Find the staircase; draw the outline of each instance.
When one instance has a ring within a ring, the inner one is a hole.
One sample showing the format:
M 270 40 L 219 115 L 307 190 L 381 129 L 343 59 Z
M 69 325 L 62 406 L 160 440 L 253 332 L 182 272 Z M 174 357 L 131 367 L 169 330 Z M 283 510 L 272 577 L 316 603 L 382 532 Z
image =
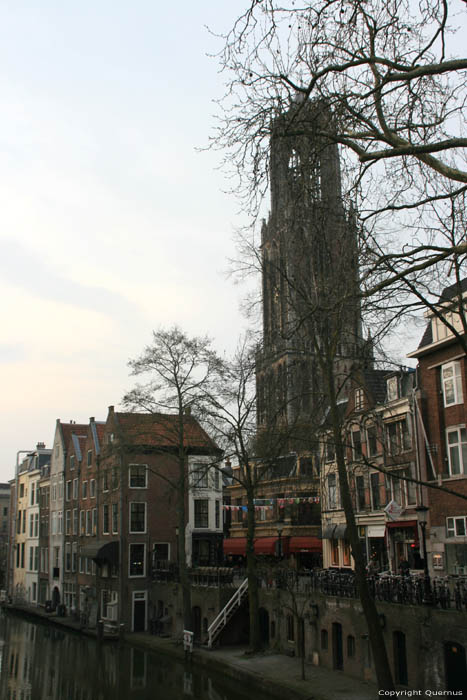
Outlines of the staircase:
M 208 648 L 212 648 L 213 644 L 234 614 L 242 604 L 248 595 L 248 579 L 246 578 L 235 592 L 234 594 L 208 628 L 208 635 L 207 644 Z

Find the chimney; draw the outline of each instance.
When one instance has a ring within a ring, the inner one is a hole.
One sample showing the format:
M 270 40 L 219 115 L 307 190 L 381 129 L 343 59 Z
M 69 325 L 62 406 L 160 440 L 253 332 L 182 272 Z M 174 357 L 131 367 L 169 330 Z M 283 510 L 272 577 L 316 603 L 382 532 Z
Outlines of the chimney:
M 89 419 L 90 423 L 96 422 L 95 421 L 95 417 L 90 417 Z
M 37 451 L 38 450 L 45 449 L 45 443 L 43 442 L 38 442 L 36 446 Z

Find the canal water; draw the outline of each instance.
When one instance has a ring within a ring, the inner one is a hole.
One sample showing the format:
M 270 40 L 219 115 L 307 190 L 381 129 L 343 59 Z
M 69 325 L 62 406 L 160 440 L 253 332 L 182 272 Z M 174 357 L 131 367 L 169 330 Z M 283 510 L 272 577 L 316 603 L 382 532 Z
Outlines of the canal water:
M 35 623 L 10 613 L 0 612 L 0 700 L 149 700 L 247 700 L 252 697 L 250 688 L 242 688 L 240 684 L 194 668 L 186 669 L 183 664 L 168 657 L 140 650 L 127 645 L 120 646 L 117 642 L 99 644 L 93 639 L 39 622 Z M 255 700 L 267 700 L 267 697 L 254 692 Z

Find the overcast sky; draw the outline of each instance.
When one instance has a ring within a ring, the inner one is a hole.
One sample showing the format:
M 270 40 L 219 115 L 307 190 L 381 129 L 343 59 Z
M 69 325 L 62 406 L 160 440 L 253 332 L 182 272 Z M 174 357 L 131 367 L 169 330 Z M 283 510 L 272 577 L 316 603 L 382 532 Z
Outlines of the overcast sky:
M 222 81 L 216 61 L 207 57 L 221 47 L 204 26 L 225 31 L 244 4 L 243 0 L 164 3 L 151 0 L 83 0 L 79 3 L 48 0 L 0 4 L 0 173 L 1 209 L 0 252 L 1 318 L 0 359 L 2 399 L 1 404 L 0 481 L 13 478 L 17 450 L 33 448 L 39 440 L 51 446 L 56 418 L 86 422 L 90 416 L 105 420 L 108 404 L 118 404 L 131 383 L 126 364 L 150 341 L 152 329 L 177 323 L 191 334 L 210 334 L 220 351 L 233 348 L 244 324 L 237 305 L 242 292 L 225 278 L 226 261 L 233 250 L 233 231 L 241 224 L 236 200 L 222 192 L 229 186 L 217 170 L 218 154 L 196 152 L 196 148 L 205 145 L 213 127 L 214 99 L 222 95 Z

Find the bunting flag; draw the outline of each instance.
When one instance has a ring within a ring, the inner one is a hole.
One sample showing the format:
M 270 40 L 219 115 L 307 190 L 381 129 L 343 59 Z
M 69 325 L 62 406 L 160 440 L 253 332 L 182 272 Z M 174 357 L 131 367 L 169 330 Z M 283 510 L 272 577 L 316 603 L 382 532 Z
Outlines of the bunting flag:
M 264 499 L 254 499 L 254 503 L 255 511 L 268 510 L 272 510 L 274 505 L 276 502 L 279 508 L 283 508 L 287 505 L 291 505 L 305 503 L 320 503 L 320 498 L 316 495 L 311 497 L 288 497 Z M 223 504 L 223 510 L 240 511 L 247 512 L 247 506 L 243 505 L 229 505 Z

